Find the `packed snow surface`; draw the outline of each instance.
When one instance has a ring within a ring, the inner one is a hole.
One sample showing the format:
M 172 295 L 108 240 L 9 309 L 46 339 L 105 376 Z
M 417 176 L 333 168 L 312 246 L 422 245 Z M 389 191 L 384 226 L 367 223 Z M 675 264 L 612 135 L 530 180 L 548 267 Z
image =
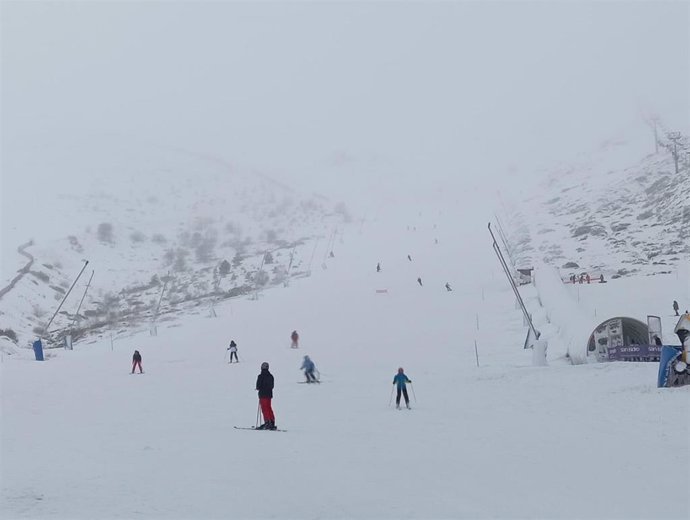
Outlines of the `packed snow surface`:
M 347 228 L 324 269 L 253 299 L 232 299 L 215 308 L 217 318 L 201 312 L 159 329 L 156 337 L 145 331 L 111 343 L 110 338 L 76 344 L 74 351 L 56 351 L 42 364 L 28 356 L 2 356 L 2 518 L 93 519 L 210 518 L 688 518 L 689 388 L 656 389 L 656 363 L 619 363 L 571 365 L 557 352 L 546 367 L 531 367 L 531 351 L 522 348 L 526 328 L 493 254 L 479 208 L 459 204 L 442 216 L 437 209 L 415 208 L 404 217 L 381 214 Z M 237 430 L 232 426 L 254 426 L 257 416 L 256 378 L 262 361 L 268 361 L 276 382 L 273 405 L 280 433 Z M 393 377 L 400 366 L 412 381 L 410 411 L 390 405 Z M 321 385 L 296 384 L 304 379 L 299 369 L 304 354 L 314 359 L 321 376 Z M 616 280 L 581 297 L 593 309 L 596 299 L 617 290 Z M 240 364 L 228 364 L 225 349 L 232 338 L 239 344 Z M 134 349 L 142 353 L 145 374 L 129 374 Z M 289 336 L 294 328 L 301 334 L 300 349 L 291 349 Z M 667 309 L 649 308 L 648 313 L 668 313 Z M 660 294 L 658 300 L 672 301 L 672 294 Z

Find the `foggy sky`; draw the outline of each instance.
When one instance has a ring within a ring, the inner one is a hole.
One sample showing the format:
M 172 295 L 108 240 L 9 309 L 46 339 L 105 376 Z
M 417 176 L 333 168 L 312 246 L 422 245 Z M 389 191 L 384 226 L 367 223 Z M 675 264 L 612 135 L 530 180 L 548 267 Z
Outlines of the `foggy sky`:
M 4 2 L 2 6 L 2 151 L 9 154 L 16 143 L 74 138 L 102 133 L 155 141 L 265 168 L 285 180 L 309 174 L 330 163 L 364 157 L 393 162 L 406 174 L 450 179 L 499 178 L 513 165 L 530 165 L 567 156 L 641 124 L 641 115 L 657 113 L 673 128 L 689 130 L 690 92 L 689 10 L 687 2 L 227 2 Z

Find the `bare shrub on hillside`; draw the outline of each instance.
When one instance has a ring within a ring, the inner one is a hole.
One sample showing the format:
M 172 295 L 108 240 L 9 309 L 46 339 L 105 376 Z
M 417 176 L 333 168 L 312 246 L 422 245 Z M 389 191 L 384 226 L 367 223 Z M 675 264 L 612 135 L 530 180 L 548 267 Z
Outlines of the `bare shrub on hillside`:
M 14 330 L 10 328 L 6 328 L 8 329 L 0 329 L 0 336 L 3 336 L 8 338 L 15 343 L 17 343 L 18 339 L 16 334 Z
M 70 235 L 69 237 L 68 235 L 68 240 L 72 249 L 79 253 L 83 253 L 83 248 L 78 239 L 76 236 Z M 57 264 L 53 264 L 56 265 L 57 267 Z
M 157 244 L 162 245 L 167 243 L 167 240 L 163 234 L 159 233 L 155 233 L 154 235 L 153 233 L 151 240 L 152 242 Z
M 224 259 L 220 264 L 218 268 L 219 275 L 222 277 L 226 276 L 230 272 L 231 268 L 231 267 L 230 263 L 226 260 Z
M 267 272 L 262 270 L 263 271 L 258 271 L 253 277 L 253 282 L 259 286 L 263 286 L 267 284 L 270 280 L 270 276 Z
M 178 248 L 175 253 L 175 257 L 174 261 L 172 265 L 172 269 L 177 272 L 183 271 L 187 269 L 187 263 L 186 259 L 189 254 L 189 251 L 183 248 Z
M 172 265 L 175 260 L 176 254 L 174 249 L 171 248 L 166 250 L 163 256 L 163 261 L 165 266 L 168 266 Z
M 251 286 L 247 285 L 243 285 L 241 286 L 232 288 L 227 292 L 227 296 L 230 297 L 234 297 L 246 294 L 248 294 L 253 290 Z
M 344 202 L 339 202 L 335 205 L 334 212 L 342 217 L 344 222 L 349 223 L 352 219 L 351 215 Z
M 45 273 L 37 271 L 30 271 L 31 274 L 40 280 L 46 283 L 48 283 L 50 279 L 49 275 L 45 274 Z
M 232 222 L 228 222 L 227 224 L 226 222 L 224 229 L 226 233 L 236 235 L 240 235 L 242 234 L 241 229 L 238 225 Z
M 142 232 L 137 230 L 137 231 L 132 232 L 130 235 L 130 240 L 134 243 L 141 243 L 145 241 L 146 240 L 146 236 Z
M 196 247 L 195 252 L 197 261 L 202 262 L 208 262 L 212 260 L 214 256 L 214 251 L 217 241 L 215 233 L 208 233 L 201 241 Z
M 37 318 L 41 318 L 45 316 L 47 312 L 43 309 L 37 304 L 33 304 L 32 307 L 32 311 L 33 315 Z
M 112 323 L 116 321 L 120 311 L 120 305 L 121 297 L 119 294 L 112 292 L 106 292 L 99 304 L 99 314 L 104 315 L 107 323 Z
M 101 242 L 108 243 L 114 243 L 113 224 L 105 222 L 98 225 L 97 232 L 97 237 Z

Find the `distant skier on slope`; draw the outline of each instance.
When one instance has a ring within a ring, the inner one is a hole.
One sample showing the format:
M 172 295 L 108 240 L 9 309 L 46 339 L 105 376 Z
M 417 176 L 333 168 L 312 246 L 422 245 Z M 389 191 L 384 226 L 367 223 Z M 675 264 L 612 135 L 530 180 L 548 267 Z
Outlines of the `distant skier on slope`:
M 304 371 L 306 378 L 306 383 L 314 383 L 318 382 L 314 374 L 316 368 L 314 363 L 307 354 L 303 357 L 303 362 L 300 369 Z
M 376 270 L 378 272 L 382 271 L 381 270 L 381 267 L 380 263 L 381 262 L 377 263 Z
M 677 301 L 675 299 L 673 302 L 673 309 L 675 313 L 675 316 L 679 316 L 679 312 L 678 314 L 679 309 L 679 305 Z
M 299 339 L 299 335 L 296 330 L 293 330 L 292 334 L 291 335 L 291 348 L 297 348 L 300 346 L 298 345 Z
M 452 289 L 449 283 L 447 282 L 445 285 L 445 287 L 449 292 L 453 290 Z
M 135 371 L 135 369 L 138 365 L 139 371 L 139 373 L 143 373 L 142 364 L 142 359 L 141 355 L 138 350 L 135 350 L 133 355 L 132 368 L 132 375 Z
M 418 277 L 417 280 L 418 284 L 421 286 L 423 286 L 421 277 Z
M 264 420 L 265 421 L 262 425 L 257 427 L 257 429 L 262 429 L 276 430 L 275 419 L 271 403 L 273 395 L 274 381 L 274 377 L 269 371 L 269 365 L 266 361 L 261 364 L 261 373 L 258 375 L 256 383 L 256 389 L 258 392 L 259 402 Z
M 393 383 L 395 385 L 397 385 L 396 402 L 396 408 L 400 410 L 400 406 L 401 392 L 404 397 L 406 406 L 410 410 L 409 399 L 406 387 L 406 383 L 412 383 L 412 381 L 406 376 L 402 367 L 400 367 L 397 374 L 394 376 Z
M 230 361 L 228 362 L 232 363 L 233 355 L 237 363 L 239 363 L 237 352 L 237 346 L 236 342 L 233 341 L 235 340 L 231 340 L 230 344 L 227 350 L 230 351 Z

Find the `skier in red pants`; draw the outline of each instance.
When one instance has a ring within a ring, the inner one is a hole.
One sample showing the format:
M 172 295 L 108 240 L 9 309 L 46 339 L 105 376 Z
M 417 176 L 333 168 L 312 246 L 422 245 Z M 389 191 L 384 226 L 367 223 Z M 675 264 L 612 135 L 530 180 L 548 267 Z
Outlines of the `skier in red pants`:
M 139 371 L 141 373 L 143 373 L 142 365 L 141 364 L 142 358 L 138 350 L 135 350 L 133 356 L 132 371 L 132 375 L 135 371 L 135 369 L 138 365 Z
M 259 402 L 265 423 L 257 427 L 257 429 L 263 429 L 276 430 L 275 417 L 272 409 L 271 402 L 273 396 L 274 380 L 273 376 L 269 371 L 269 365 L 267 362 L 263 362 L 261 366 L 261 372 L 257 378 L 256 389 L 258 392 Z
M 291 335 L 291 339 L 292 343 L 291 344 L 291 348 L 298 348 L 299 335 L 296 330 L 294 330 Z

